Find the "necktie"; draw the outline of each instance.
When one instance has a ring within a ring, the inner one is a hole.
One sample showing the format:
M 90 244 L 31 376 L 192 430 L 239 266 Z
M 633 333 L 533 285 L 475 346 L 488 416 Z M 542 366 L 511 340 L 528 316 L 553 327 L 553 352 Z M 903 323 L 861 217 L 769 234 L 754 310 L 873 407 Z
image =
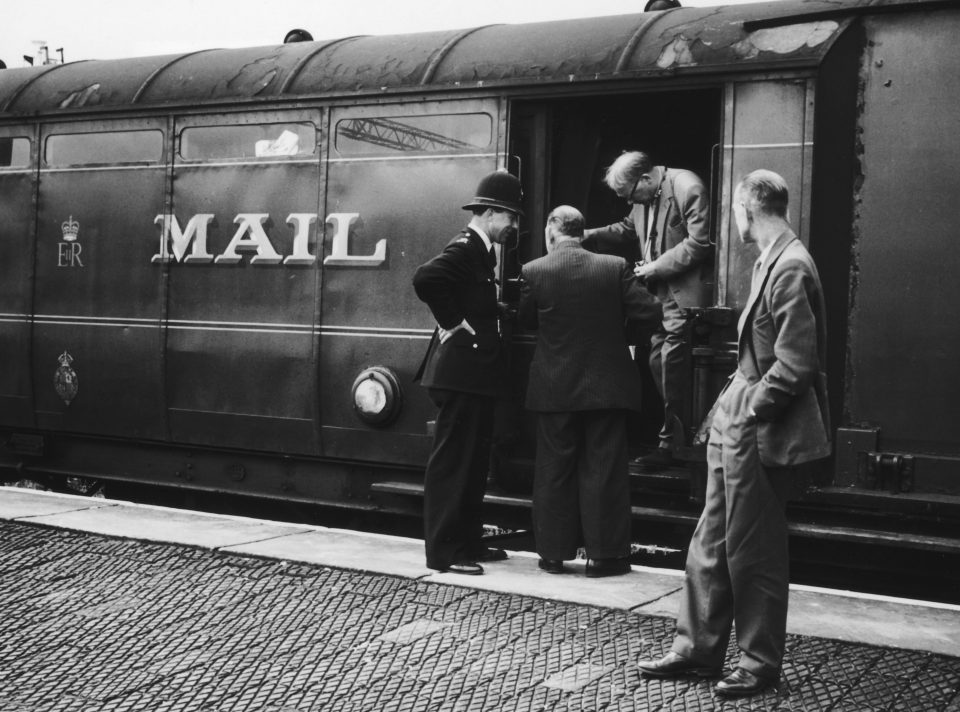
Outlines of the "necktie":
M 751 292 L 755 292 L 759 288 L 760 284 L 761 274 L 761 258 L 758 257 L 754 264 L 751 285 Z
M 761 260 L 759 257 L 755 262 L 753 267 L 750 292 L 748 298 L 748 303 L 752 305 L 758 297 L 757 290 L 759 289 L 761 281 Z M 748 310 L 744 309 L 741 313 L 738 323 L 738 334 L 742 334 L 748 317 Z
M 493 246 L 489 247 L 488 258 L 488 265 L 492 268 L 496 267 L 497 262 L 495 250 Z
M 644 261 L 651 262 L 655 259 L 653 241 L 651 233 L 653 227 L 650 214 L 650 205 L 644 205 L 644 228 L 645 236 L 644 245 L 645 245 L 643 257 Z

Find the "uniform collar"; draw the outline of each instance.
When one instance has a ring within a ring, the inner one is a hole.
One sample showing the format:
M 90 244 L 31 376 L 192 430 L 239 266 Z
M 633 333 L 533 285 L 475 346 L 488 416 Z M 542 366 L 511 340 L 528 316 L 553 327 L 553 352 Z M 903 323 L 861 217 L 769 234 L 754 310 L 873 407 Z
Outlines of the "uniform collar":
M 488 253 L 492 246 L 492 244 L 490 239 L 482 229 L 475 225 L 470 225 L 469 229 L 476 233 L 480 237 L 484 244 L 484 248 Z

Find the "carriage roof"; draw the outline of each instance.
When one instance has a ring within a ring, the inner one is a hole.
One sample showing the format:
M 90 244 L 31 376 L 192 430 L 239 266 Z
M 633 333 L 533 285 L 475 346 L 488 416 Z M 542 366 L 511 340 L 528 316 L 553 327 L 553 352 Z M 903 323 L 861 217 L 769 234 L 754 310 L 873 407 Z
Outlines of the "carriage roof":
M 364 36 L 240 49 L 209 49 L 184 54 L 113 60 L 92 60 L 0 71 L 0 117 L 9 117 L 151 107 L 212 105 L 334 97 L 484 89 L 499 87 L 585 83 L 634 78 L 697 75 L 721 72 L 805 69 L 817 66 L 852 19 L 858 14 L 896 11 L 944 4 L 945 0 L 837 0 L 782 0 L 775 2 L 705 8 L 685 8 L 628 15 L 398 35 Z

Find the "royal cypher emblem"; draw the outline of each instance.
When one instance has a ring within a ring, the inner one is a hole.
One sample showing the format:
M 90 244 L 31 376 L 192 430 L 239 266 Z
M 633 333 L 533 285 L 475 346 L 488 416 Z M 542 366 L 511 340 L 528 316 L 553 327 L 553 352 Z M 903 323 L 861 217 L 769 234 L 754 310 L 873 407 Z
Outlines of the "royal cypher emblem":
M 58 243 L 57 264 L 58 267 L 84 267 L 83 263 L 80 257 L 82 250 L 82 246 L 78 240 L 78 236 L 80 229 L 80 224 L 70 215 L 67 221 L 61 222 L 62 241 Z
M 78 222 L 73 219 L 71 214 L 67 221 L 65 221 L 61 224 L 62 236 L 64 241 L 71 242 L 76 241 L 78 236 L 80 226 Z
M 66 350 L 59 357 L 59 366 L 56 370 L 54 378 L 54 384 L 56 392 L 66 405 L 70 404 L 77 394 L 78 390 L 78 377 L 71 365 L 74 359 Z

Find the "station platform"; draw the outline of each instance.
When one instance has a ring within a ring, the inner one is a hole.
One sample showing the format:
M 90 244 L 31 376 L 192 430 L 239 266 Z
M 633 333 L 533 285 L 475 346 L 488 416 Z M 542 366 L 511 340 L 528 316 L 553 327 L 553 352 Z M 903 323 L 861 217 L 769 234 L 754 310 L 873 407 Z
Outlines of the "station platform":
M 487 564 L 484 576 L 445 574 L 426 569 L 419 540 L 0 487 L 0 712 L 226 711 L 553 710 L 760 710 L 960 712 L 960 607 L 798 586 L 791 587 L 788 648 L 778 689 L 750 698 L 726 701 L 713 693 L 714 681 L 645 679 L 638 676 L 636 659 L 661 655 L 670 648 L 682 573 L 637 566 L 627 576 L 587 580 L 581 563 L 570 564 L 571 573 L 558 576 L 539 571 L 535 554 L 511 551 L 509 560 Z

